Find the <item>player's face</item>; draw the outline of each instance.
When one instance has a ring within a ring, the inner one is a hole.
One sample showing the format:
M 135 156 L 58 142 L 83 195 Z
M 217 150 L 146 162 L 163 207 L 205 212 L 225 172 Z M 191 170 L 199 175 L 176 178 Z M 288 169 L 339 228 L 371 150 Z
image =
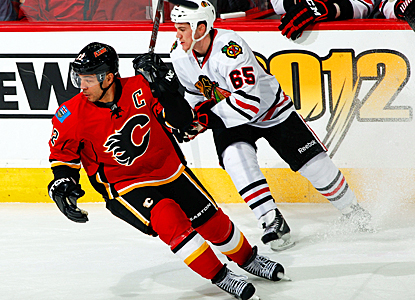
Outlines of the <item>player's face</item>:
M 102 90 L 100 86 L 100 83 L 97 78 L 96 75 L 92 74 L 93 75 L 79 75 L 80 81 L 80 87 L 85 97 L 87 97 L 88 101 L 92 102 L 96 102 L 101 96 L 102 94 Z
M 193 40 L 192 37 L 192 31 L 189 23 L 175 23 L 176 33 L 176 37 L 178 40 L 184 51 L 186 51 L 190 49 Z

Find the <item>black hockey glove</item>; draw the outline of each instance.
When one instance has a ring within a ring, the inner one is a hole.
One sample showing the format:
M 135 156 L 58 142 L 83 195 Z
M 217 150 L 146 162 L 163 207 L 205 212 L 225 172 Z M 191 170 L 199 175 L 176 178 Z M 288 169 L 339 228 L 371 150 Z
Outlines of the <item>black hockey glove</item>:
M 408 4 L 412 2 L 411 0 L 397 0 L 395 3 L 394 7 L 394 11 L 396 18 L 403 20 L 405 19 L 405 18 L 404 14 L 407 8 Z
M 332 0 L 303 0 L 292 7 L 281 19 L 281 23 L 278 27 L 283 35 L 294 40 L 301 36 L 302 32 L 312 23 L 321 21 L 325 21 L 334 20 L 336 16 L 337 11 Z
M 399 19 L 401 19 L 407 21 L 410 26 L 415 32 L 415 2 L 411 0 L 397 0 L 394 6 L 394 8 L 395 16 Z
M 162 98 L 167 98 L 170 96 L 167 94 L 174 94 L 178 92 L 180 85 L 176 74 L 173 70 L 169 69 L 159 56 L 153 53 L 139 54 L 133 61 L 133 66 L 135 70 L 136 74 L 141 74 L 150 84 L 152 91 L 153 96 L 157 98 L 164 97 Z
M 78 208 L 76 204 L 78 199 L 83 196 L 84 196 L 85 192 L 81 188 L 80 184 L 77 184 L 73 178 L 62 178 L 51 181 L 48 186 L 48 190 L 50 198 L 55 202 L 62 213 L 69 219 L 75 222 L 84 223 L 88 221 L 87 212 Z
M 176 138 L 179 143 L 188 142 L 189 142 L 197 137 L 196 136 L 205 131 L 206 131 L 206 127 L 202 126 L 198 121 L 196 118 L 189 126 L 189 127 L 183 130 L 177 129 L 172 129 L 172 133 Z

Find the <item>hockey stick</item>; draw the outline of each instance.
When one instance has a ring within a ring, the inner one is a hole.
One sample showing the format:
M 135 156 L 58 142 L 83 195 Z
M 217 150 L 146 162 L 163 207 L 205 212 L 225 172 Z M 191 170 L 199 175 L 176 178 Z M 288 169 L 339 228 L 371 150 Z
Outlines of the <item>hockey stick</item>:
M 149 48 L 148 52 L 150 53 L 154 53 L 154 50 L 156 42 L 159 29 L 161 14 L 162 10 L 163 0 L 158 0 L 155 16 L 154 18 L 152 31 Z

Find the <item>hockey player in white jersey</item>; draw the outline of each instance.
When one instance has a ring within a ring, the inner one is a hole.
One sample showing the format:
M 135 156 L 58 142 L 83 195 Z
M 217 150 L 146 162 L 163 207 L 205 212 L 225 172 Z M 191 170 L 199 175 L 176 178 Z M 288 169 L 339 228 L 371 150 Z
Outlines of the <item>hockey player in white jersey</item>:
M 171 49 L 171 57 L 174 68 L 181 83 L 185 88 L 185 98 L 195 110 L 197 114 L 193 126 L 184 134 L 184 139 L 190 140 L 207 128 L 212 128 L 217 152 L 221 165 L 229 174 L 240 195 L 252 210 L 263 230 L 262 241 L 274 250 L 284 250 L 294 245 L 290 233 L 290 228 L 277 207 L 265 178 L 259 167 L 256 154 L 256 141 L 260 138 L 265 138 L 271 146 L 290 167 L 294 171 L 298 171 L 311 182 L 314 187 L 342 213 L 342 220 L 353 224 L 359 229 L 365 228 L 370 219 L 370 214 L 358 204 L 354 193 L 350 188 L 343 175 L 326 153 L 326 149 L 297 112 L 290 97 L 284 93 L 275 77 L 265 72 L 256 59 L 252 51 L 243 39 L 233 31 L 212 28 L 215 17 L 215 10 L 210 2 L 203 0 L 194 0 L 198 5 L 199 9 L 190 9 L 180 6 L 175 6 L 171 13 L 171 20 L 175 23 L 177 40 Z

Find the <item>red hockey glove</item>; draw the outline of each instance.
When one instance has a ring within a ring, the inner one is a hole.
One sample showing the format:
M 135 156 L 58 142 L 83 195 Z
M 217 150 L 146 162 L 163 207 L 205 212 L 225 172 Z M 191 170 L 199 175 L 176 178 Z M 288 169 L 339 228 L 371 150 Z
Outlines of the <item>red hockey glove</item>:
M 212 99 L 206 101 L 200 102 L 195 106 L 195 112 L 197 116 L 197 122 L 202 126 L 206 128 L 208 127 L 209 119 L 214 117 L 215 116 L 218 118 L 211 110 L 212 107 L 216 105 L 216 101 Z
M 309 25 L 314 22 L 334 20 L 337 12 L 336 8 L 331 0 L 303 0 L 298 3 L 283 16 L 279 28 L 284 36 L 293 40 L 296 40 Z

